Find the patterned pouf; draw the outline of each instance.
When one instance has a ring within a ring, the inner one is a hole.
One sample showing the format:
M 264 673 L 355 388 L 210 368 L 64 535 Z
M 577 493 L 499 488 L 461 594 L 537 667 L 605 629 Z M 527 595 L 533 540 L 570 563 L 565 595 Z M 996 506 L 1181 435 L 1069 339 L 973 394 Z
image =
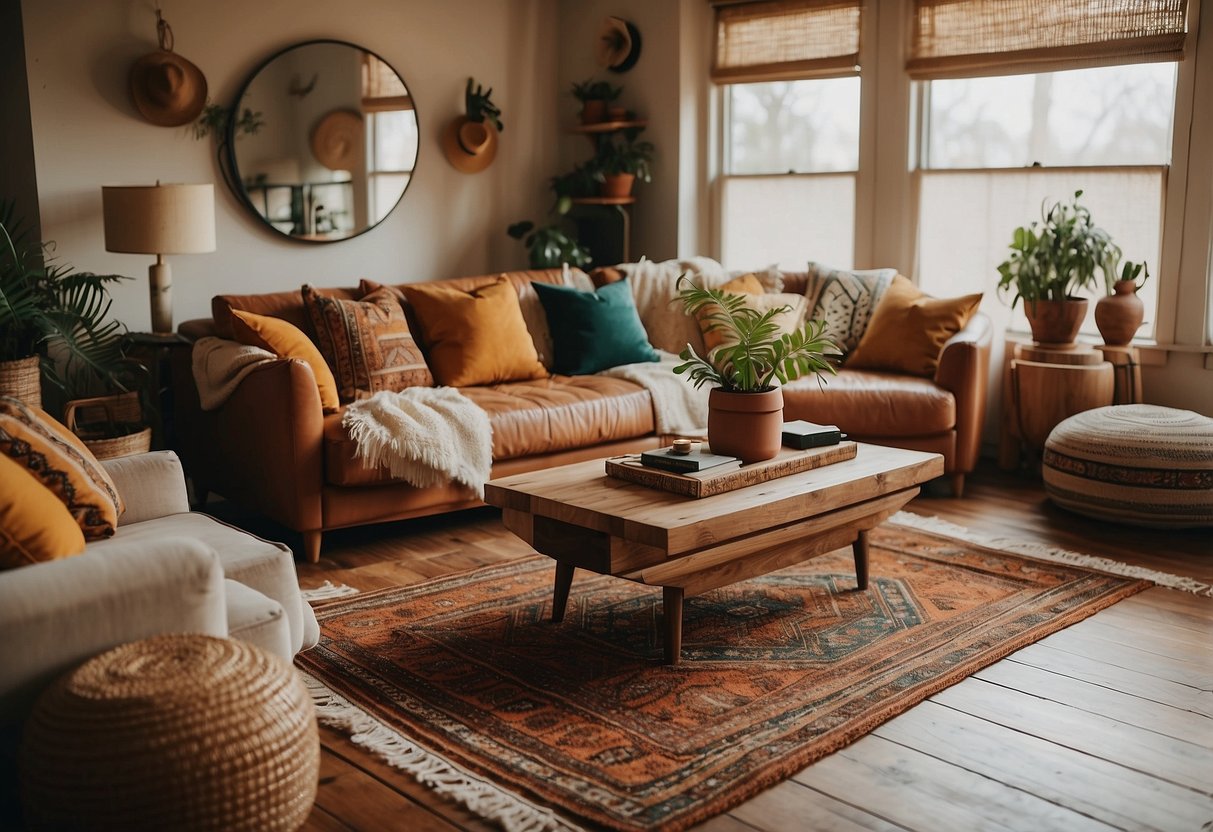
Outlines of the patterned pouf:
M 1142 526 L 1181 528 L 1213 525 L 1213 419 L 1190 411 L 1142 404 L 1101 407 L 1069 417 L 1056 426 L 1048 437 L 1043 456 L 1043 479 L 1048 496 L 1060 506 L 1093 518 Z

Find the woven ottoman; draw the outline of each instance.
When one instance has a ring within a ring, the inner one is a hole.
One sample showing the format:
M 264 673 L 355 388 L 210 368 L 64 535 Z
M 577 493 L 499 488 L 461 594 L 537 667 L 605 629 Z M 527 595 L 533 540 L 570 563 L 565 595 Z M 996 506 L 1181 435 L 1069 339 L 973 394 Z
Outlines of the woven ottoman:
M 305 823 L 316 795 L 320 752 L 315 713 L 309 692 L 293 667 L 269 652 L 240 641 L 193 634 L 169 634 L 126 644 L 93 658 L 48 688 L 39 699 L 25 728 L 20 765 L 25 818 L 32 829 L 201 830 L 263 832 L 290 832 Z
M 1056 426 L 1047 438 L 1042 463 L 1043 480 L 1049 497 L 1060 506 L 1093 518 L 1134 525 L 1167 528 L 1213 526 L 1213 419 L 1192 412 L 1153 405 L 1138 404 L 1101 407 L 1071 416 Z

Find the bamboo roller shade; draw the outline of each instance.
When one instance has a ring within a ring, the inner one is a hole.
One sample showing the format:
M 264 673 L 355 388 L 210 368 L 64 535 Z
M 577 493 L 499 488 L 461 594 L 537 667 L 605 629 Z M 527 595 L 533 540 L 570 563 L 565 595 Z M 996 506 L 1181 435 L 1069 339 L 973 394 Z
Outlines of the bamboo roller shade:
M 758 2 L 718 6 L 715 10 L 715 55 L 711 76 L 718 84 L 847 76 L 857 74 L 859 66 L 861 0 L 765 0 Z

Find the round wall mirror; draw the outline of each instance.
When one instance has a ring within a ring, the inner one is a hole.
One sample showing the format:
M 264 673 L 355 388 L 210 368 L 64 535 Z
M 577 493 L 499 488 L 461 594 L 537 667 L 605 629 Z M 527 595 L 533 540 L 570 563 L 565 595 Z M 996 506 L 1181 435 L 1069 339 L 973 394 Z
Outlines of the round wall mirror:
M 412 178 L 418 147 L 418 124 L 411 95 L 398 73 L 378 55 L 349 43 L 319 39 L 292 46 L 270 57 L 251 74 L 236 99 L 227 140 L 232 179 L 240 198 L 272 229 L 292 239 L 310 242 L 331 242 L 359 235 L 381 222 L 396 206 Z M 247 110 L 258 114 L 259 126 L 251 133 L 241 116 Z

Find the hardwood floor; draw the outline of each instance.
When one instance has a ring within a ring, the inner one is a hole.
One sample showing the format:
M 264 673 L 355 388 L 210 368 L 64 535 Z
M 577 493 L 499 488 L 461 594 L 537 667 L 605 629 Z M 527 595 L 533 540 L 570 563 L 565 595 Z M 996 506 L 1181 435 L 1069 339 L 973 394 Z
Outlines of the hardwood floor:
M 1154 587 L 1026 648 L 934 696 L 846 748 L 697 829 L 712 832 L 808 830 L 1174 830 L 1213 830 L 1213 598 Z M 1051 544 L 1213 582 L 1213 532 L 1153 532 L 1082 519 L 1051 506 L 1037 481 L 989 468 L 971 477 L 966 498 L 918 497 L 908 510 L 940 517 L 984 534 Z M 326 534 L 321 563 L 299 565 L 301 585 L 314 586 L 326 579 L 364 589 L 403 584 L 529 554 L 531 550 L 505 530 L 492 509 Z M 321 788 L 306 830 L 483 830 L 491 827 L 360 750 L 337 733 L 322 728 L 323 757 Z M 262 528 L 263 532 L 290 541 L 289 533 Z

